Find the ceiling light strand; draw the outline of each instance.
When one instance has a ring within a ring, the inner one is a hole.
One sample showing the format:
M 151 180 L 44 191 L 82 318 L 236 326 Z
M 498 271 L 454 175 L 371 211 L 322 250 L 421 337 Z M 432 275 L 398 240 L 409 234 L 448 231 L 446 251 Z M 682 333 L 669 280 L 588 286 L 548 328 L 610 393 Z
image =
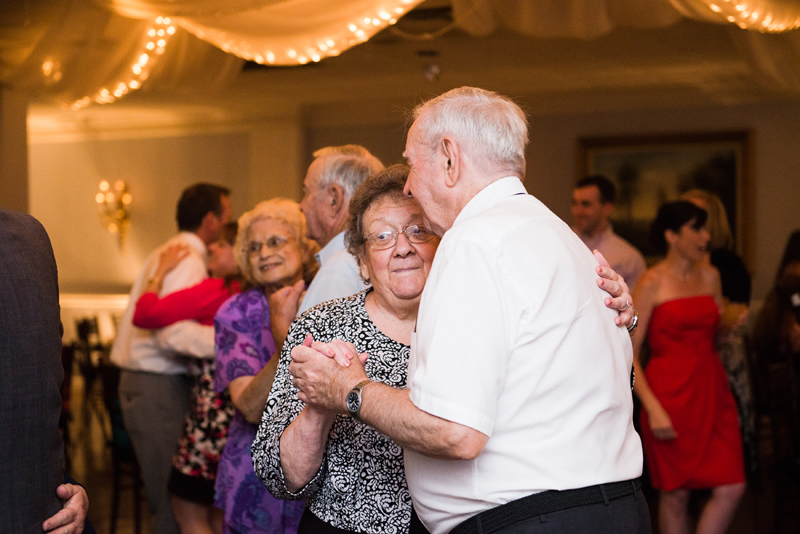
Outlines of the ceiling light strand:
M 342 23 L 341 27 L 328 27 L 308 36 L 293 46 L 283 47 L 279 45 L 267 47 L 257 45 L 241 40 L 235 42 L 228 37 L 224 31 L 211 29 L 193 23 L 186 19 L 180 19 L 181 26 L 202 39 L 244 59 L 261 64 L 286 66 L 306 64 L 312 62 L 318 62 L 327 57 L 333 57 L 354 46 L 367 41 L 375 34 L 397 23 L 399 19 L 418 4 L 420 0 L 380 0 L 366 12 L 362 12 L 351 20 Z
M 765 33 L 780 33 L 800 29 L 800 3 L 793 0 L 670 0 L 673 6 L 681 12 L 688 15 L 695 14 L 711 20 L 727 21 L 738 26 L 743 29 Z
M 171 18 L 158 16 L 145 32 L 142 44 L 138 50 L 133 54 L 134 60 L 128 72 L 115 82 L 107 85 L 92 96 L 86 96 L 72 103 L 71 109 L 76 110 L 82 109 L 93 103 L 106 104 L 112 103 L 125 96 L 132 90 L 140 89 L 149 76 L 152 69 L 158 58 L 164 54 L 171 38 L 175 33 L 176 29 Z

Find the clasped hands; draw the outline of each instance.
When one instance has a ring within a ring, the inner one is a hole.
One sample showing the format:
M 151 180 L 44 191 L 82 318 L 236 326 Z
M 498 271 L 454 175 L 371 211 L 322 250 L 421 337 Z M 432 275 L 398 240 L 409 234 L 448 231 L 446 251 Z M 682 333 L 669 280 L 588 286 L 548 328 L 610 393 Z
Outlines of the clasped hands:
M 311 335 L 307 334 L 302 344 L 293 348 L 291 352 L 292 362 L 289 367 L 299 399 L 308 405 L 338 413 L 348 413 L 345 401 L 348 393 L 359 382 L 367 377 L 363 368 L 367 358 L 366 353 L 358 354 L 353 344 L 340 340 L 334 340 L 329 343 L 314 341 Z M 593 251 L 599 265 L 595 270 L 600 277 L 597 282 L 599 287 L 609 292 L 610 296 L 605 299 L 606 306 L 619 311 L 619 316 L 614 319 L 618 326 L 630 326 L 633 321 L 634 309 L 628 287 L 622 278 L 610 268 L 609 264 L 598 251 Z
M 298 392 L 298 398 L 309 406 L 337 413 L 348 413 L 345 402 L 347 395 L 354 386 L 366 378 L 364 367 L 367 357 L 366 353 L 358 354 L 353 344 L 336 339 L 329 343 L 314 341 L 311 334 L 307 334 L 302 344 L 293 348 L 291 352 L 291 363 L 288 368 Z

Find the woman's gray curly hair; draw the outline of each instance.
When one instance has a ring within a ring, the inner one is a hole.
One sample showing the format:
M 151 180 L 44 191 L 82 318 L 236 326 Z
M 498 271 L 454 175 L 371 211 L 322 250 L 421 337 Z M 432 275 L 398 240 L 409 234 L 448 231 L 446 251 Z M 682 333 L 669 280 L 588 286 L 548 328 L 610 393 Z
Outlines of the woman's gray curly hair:
M 284 222 L 290 227 L 300 249 L 303 260 L 303 279 L 309 284 L 318 269 L 318 265 L 313 255 L 320 249 L 316 242 L 306 237 L 306 220 L 297 202 L 286 198 L 274 198 L 269 200 L 261 202 L 252 210 L 243 214 L 238 220 L 238 231 L 234 251 L 235 257 L 245 279 L 252 285 L 258 285 L 254 279 L 247 252 L 249 230 L 254 222 L 264 219 L 273 219 Z

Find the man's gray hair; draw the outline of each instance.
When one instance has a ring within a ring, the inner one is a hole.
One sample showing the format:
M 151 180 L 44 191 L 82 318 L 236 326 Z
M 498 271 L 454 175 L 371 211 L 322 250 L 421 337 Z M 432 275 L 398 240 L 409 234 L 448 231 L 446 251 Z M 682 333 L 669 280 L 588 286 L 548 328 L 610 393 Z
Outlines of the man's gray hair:
M 344 146 L 326 147 L 318 150 L 313 153 L 315 159 L 323 158 L 323 166 L 319 178 L 318 187 L 323 188 L 333 183 L 339 184 L 343 188 L 346 198 L 350 198 L 361 183 L 369 176 L 383 170 L 384 166 L 380 160 L 363 147 L 358 145 L 342 145 Z
M 428 161 L 434 156 L 443 136 L 450 135 L 462 146 L 476 164 L 487 162 L 492 168 L 504 170 L 522 179 L 525 175 L 525 148 L 528 142 L 528 123 L 524 113 L 513 101 L 494 92 L 472 87 L 463 87 L 451 90 L 416 107 L 413 113 L 416 135 L 427 152 L 424 156 Z

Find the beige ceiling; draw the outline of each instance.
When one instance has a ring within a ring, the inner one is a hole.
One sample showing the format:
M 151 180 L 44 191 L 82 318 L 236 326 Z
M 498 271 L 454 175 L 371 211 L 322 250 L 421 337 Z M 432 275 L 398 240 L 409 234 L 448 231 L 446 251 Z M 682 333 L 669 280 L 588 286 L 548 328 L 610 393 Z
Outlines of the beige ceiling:
M 532 113 L 727 103 L 800 98 L 794 91 L 767 82 L 751 67 L 745 33 L 736 27 L 685 20 L 661 29 L 619 28 L 606 35 L 591 40 L 530 38 L 505 29 L 485 38 L 473 37 L 455 28 L 432 40 L 408 38 L 408 34 L 422 35 L 444 29 L 449 24 L 446 0 L 427 0 L 413 14 L 371 40 L 336 57 L 302 67 L 246 68 L 230 86 L 214 94 L 187 96 L 138 92 L 110 106 L 92 106 L 77 113 L 35 103 L 31 106 L 30 125 L 32 131 L 76 128 L 90 123 L 99 128 L 178 122 L 215 123 L 258 119 L 300 113 L 310 124 L 397 120 L 397 110 L 425 97 L 462 85 L 481 86 L 515 96 L 525 96 Z M 426 79 L 425 72 L 433 65 L 439 72 L 437 80 Z

